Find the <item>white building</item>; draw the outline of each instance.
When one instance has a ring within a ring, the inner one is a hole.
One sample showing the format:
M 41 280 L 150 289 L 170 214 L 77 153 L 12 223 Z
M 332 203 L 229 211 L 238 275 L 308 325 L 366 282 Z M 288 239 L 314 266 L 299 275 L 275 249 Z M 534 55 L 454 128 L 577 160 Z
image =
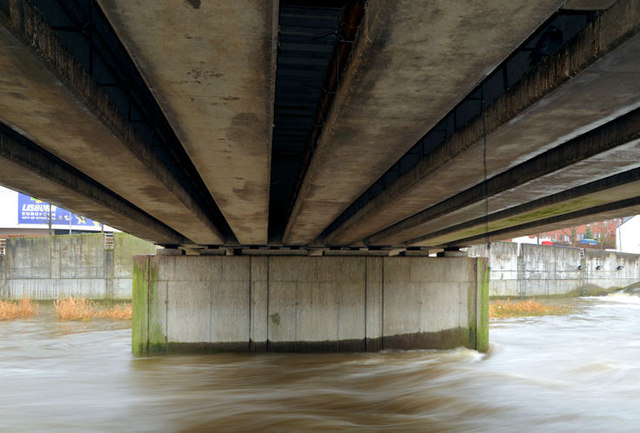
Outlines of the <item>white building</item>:
M 520 244 L 537 244 L 545 242 L 551 242 L 551 238 L 548 236 L 529 235 L 527 236 L 523 236 L 515 238 L 514 238 L 510 241 L 513 242 Z
M 640 254 L 640 215 L 636 215 L 624 221 L 616 230 L 616 250 L 620 252 L 625 252 L 629 253 Z
M 48 234 L 50 230 L 56 234 L 76 232 L 109 231 L 118 231 L 113 228 L 87 218 L 73 214 L 66 210 L 34 198 L 0 186 L 0 235 L 36 235 Z

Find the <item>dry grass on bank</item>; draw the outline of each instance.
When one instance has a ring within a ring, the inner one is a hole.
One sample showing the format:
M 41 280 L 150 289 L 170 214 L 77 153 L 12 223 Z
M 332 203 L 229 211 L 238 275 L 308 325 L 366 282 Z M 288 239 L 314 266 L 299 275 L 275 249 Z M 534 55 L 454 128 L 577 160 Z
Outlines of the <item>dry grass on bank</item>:
M 491 303 L 489 307 L 489 314 L 490 318 L 495 319 L 532 316 L 557 315 L 566 314 L 570 312 L 569 308 L 557 306 L 547 305 L 537 302 L 533 299 L 513 302 L 509 299 L 505 301 L 498 300 Z
M 121 304 L 113 306 L 96 311 L 96 318 L 103 318 L 115 320 L 130 320 L 132 316 L 132 308 L 131 304 Z
M 130 304 L 122 304 L 111 306 L 100 306 L 93 302 L 84 298 L 78 298 L 68 297 L 68 298 L 60 300 L 54 302 L 54 306 L 56 311 L 56 316 L 61 320 L 88 320 L 96 318 L 118 320 L 127 320 L 131 319 L 132 308 Z
M 34 304 L 28 299 L 22 299 L 18 301 L 0 301 L 0 321 L 18 319 L 22 319 L 32 317 L 38 313 L 38 305 Z

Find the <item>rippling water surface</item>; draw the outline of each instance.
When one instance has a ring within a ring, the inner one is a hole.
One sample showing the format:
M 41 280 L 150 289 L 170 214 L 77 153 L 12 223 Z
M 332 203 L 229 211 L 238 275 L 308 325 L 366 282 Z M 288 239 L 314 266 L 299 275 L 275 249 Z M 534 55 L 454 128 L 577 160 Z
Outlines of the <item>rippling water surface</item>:
M 617 295 L 608 297 L 572 300 L 577 312 L 569 316 L 503 320 L 491 324 L 491 352 L 485 356 L 469 350 L 388 352 L 372 354 L 237 354 L 135 358 L 130 355 L 130 331 L 127 323 L 93 322 L 57 322 L 48 314 L 26 321 L 0 322 L 0 432 L 326 432 L 330 431 L 403 432 L 640 432 L 640 298 Z

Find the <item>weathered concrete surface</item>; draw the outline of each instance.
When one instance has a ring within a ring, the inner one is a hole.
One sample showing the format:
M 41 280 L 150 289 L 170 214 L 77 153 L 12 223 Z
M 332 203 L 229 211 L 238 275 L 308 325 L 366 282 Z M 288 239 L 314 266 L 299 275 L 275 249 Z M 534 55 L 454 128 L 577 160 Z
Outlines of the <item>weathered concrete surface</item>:
M 132 130 L 116 113 L 107 98 L 98 91 L 83 71 L 57 41 L 50 29 L 38 19 L 29 5 L 19 0 L 20 7 L 12 7 L 10 21 L 4 21 L 0 27 L 0 67 L 3 72 L 0 82 L 0 120 L 43 148 L 52 153 L 191 240 L 202 244 L 217 244 L 223 241 L 216 229 L 205 214 L 156 157 L 132 134 Z M 25 191 L 35 191 L 21 188 L 18 179 L 9 185 Z M 28 41 L 28 48 L 23 41 Z
M 491 215 L 488 225 L 485 218 L 477 218 L 470 222 L 425 235 L 411 241 L 416 245 L 441 245 L 450 244 L 465 245 L 466 241 L 472 238 L 480 238 L 488 231 L 491 237 L 496 240 L 512 238 L 522 234 L 529 234 L 533 231 L 543 232 L 542 226 L 551 229 L 616 217 L 620 215 L 635 215 L 638 211 L 640 202 L 637 198 L 640 181 L 636 180 L 640 174 L 637 169 L 630 172 L 576 188 L 577 192 L 571 190 L 548 197 L 544 197 L 527 204 L 502 211 Z
M 366 257 L 365 266 L 366 273 L 365 277 L 366 285 L 365 311 L 367 312 L 365 319 L 365 351 L 378 351 L 383 349 L 382 338 L 384 334 L 384 323 L 383 319 L 384 307 L 384 259 L 381 257 Z
M 485 245 L 476 245 L 469 250 L 470 256 L 489 257 L 490 271 L 489 297 L 509 297 L 524 296 L 529 297 L 552 296 L 578 296 L 584 294 L 596 294 L 601 292 L 625 287 L 640 282 L 640 255 L 585 249 L 585 258 L 581 259 L 580 248 L 547 246 L 530 244 L 522 244 L 519 249 L 517 243 L 503 242 L 495 242 L 488 251 Z
M 490 232 L 488 237 L 484 230 L 479 234 L 477 233 L 467 238 L 460 238 L 456 241 L 452 241 L 448 246 L 466 246 L 482 244 L 488 242 L 501 241 L 505 239 L 511 239 L 516 237 L 529 235 L 533 232 L 543 232 L 556 230 L 559 228 L 581 225 L 604 220 L 618 218 L 622 215 L 635 215 L 640 214 L 640 197 L 624 200 L 617 203 L 613 206 L 609 203 L 603 206 L 597 206 L 583 210 L 561 215 L 557 217 L 541 218 L 537 219 L 536 221 L 515 226 L 511 226 L 505 229 Z
M 626 287 L 640 282 L 640 256 L 635 254 L 593 250 L 585 250 L 586 274 L 585 278 L 584 291 L 611 290 Z
M 383 283 L 384 291 L 383 316 L 383 348 L 388 349 L 401 349 L 426 347 L 445 348 L 463 346 L 468 339 L 468 319 L 467 300 L 470 295 L 470 285 L 476 290 L 476 272 L 475 261 L 471 267 L 467 259 L 453 259 L 449 258 L 435 259 L 433 266 L 419 266 L 425 259 L 399 257 L 384 259 Z
M 573 10 L 593 11 L 600 10 L 604 10 L 609 8 L 618 0 L 567 0 L 566 4 L 565 4 L 562 9 Z
M 334 257 L 313 259 L 297 257 L 274 257 L 269 260 L 269 350 L 294 351 L 304 349 L 304 345 L 320 344 L 328 349 L 332 346 L 339 351 L 364 351 L 365 321 L 365 262 L 363 258 L 352 260 Z
M 498 1 L 459 5 L 445 1 L 421 1 L 409 0 L 394 2 L 372 0 L 368 2 L 350 64 L 338 90 L 330 115 L 301 189 L 284 237 L 284 244 L 308 244 L 440 119 L 448 111 L 541 23 L 564 2 L 551 0 L 535 2 Z
M 640 28 L 640 6 L 637 1 L 621 1 L 603 13 L 572 42 L 546 61 L 531 75 L 486 109 L 487 146 L 487 176 L 492 177 L 552 148 L 638 107 L 640 103 L 640 82 L 635 78 L 640 70 L 640 38 L 637 34 Z M 336 245 L 354 243 L 482 182 L 484 174 L 483 163 L 482 120 L 478 119 L 459 132 L 361 210 L 328 238 L 327 243 Z M 548 188 L 551 193 L 559 183 L 552 178 L 541 181 L 537 191 Z M 413 233 L 387 240 L 377 239 L 382 243 L 415 238 Z M 591 180 L 591 173 L 584 173 L 583 181 Z M 600 176 L 612 174 L 603 169 Z M 574 178 L 581 174 L 575 171 Z
M 521 292 L 519 283 L 522 279 L 521 270 L 519 266 L 519 247 L 517 243 L 507 242 L 493 242 L 488 250 L 486 244 L 476 245 L 469 248 L 469 257 L 487 257 L 489 261 L 490 270 L 489 297 L 501 296 L 519 296 Z
M 405 242 L 421 244 L 440 241 L 434 239 L 448 228 L 447 239 L 455 239 L 456 226 L 464 227 L 464 231 L 483 229 L 482 217 L 488 212 L 491 216 L 491 225 L 499 225 L 504 228 L 508 222 L 519 223 L 528 218 L 544 216 L 550 211 L 547 200 L 537 199 L 558 194 L 562 199 L 556 200 L 553 207 L 555 211 L 565 213 L 637 196 L 637 189 L 633 187 L 638 178 L 640 162 L 636 159 L 640 146 L 640 108 L 635 110 L 548 151 L 454 197 L 415 215 L 371 237 L 368 241 L 372 243 L 400 244 Z M 616 176 L 629 184 L 615 183 L 604 180 Z M 506 209 L 510 219 L 500 218 L 495 214 Z M 582 187 L 587 182 L 594 187 Z M 515 211 L 517 206 L 521 208 L 520 212 Z M 488 191 L 488 202 L 484 197 Z M 596 203 L 596 196 L 602 199 Z
M 85 177 L 60 163 L 30 144 L 4 133 L 0 132 L 0 184 L 39 198 L 47 202 L 63 206 L 77 214 L 92 218 L 129 233 L 135 233 L 141 238 L 164 244 L 180 244 L 186 241 L 184 237 L 133 206 L 121 198 L 96 184 Z
M 134 308 L 132 348 L 135 353 L 233 350 L 250 351 L 371 351 L 393 348 L 408 349 L 426 348 L 477 347 L 477 342 L 487 340 L 477 335 L 485 332 L 488 321 L 484 310 L 488 308 L 481 293 L 484 276 L 478 277 L 486 265 L 485 261 L 467 258 L 289 257 L 160 256 L 146 257 L 136 257 L 134 276 Z
M 101 7 L 141 70 L 150 88 L 227 220 L 239 242 L 243 244 L 266 244 L 267 238 L 271 146 L 278 0 L 265 1 L 201 2 L 179 0 L 158 2 L 133 2 L 129 0 L 99 0 Z
M 570 294 L 581 294 L 582 282 L 581 269 L 577 268 L 581 264 L 580 257 L 580 250 L 576 248 L 564 248 L 526 244 L 521 244 L 522 259 L 521 280 L 518 281 L 520 294 L 524 296 L 548 296 Z
M 310 243 L 322 229 L 539 24 L 561 1 L 518 5 L 508 2 L 461 7 L 447 2 L 408 1 L 393 3 L 371 0 L 349 71 L 347 72 L 287 232 L 285 243 Z M 119 0 L 105 0 L 100 3 L 144 73 L 153 92 L 199 168 L 241 243 L 266 243 L 270 122 L 273 84 L 273 47 L 277 2 L 218 4 L 176 1 L 145 5 Z M 11 14 L 0 31 L 0 65 L 6 73 L 0 81 L 0 118 L 14 129 L 111 190 L 122 207 L 114 207 L 91 192 L 60 181 L 58 187 L 37 185 L 48 176 L 24 176 L 24 166 L 8 158 L 10 168 L 0 175 L 0 182 L 91 215 L 123 220 L 122 224 L 106 221 L 162 243 L 222 244 L 223 240 L 203 209 L 136 137 L 36 16 L 30 13 L 29 2 L 12 0 Z M 569 47 L 547 61 L 526 82 L 486 112 L 489 135 L 489 176 L 501 173 L 607 121 L 617 118 L 640 104 L 637 73 L 640 50 L 640 8 L 637 0 L 621 0 L 598 17 Z M 431 246 L 477 238 L 483 225 L 477 221 L 485 212 L 480 193 L 463 207 L 424 221 L 393 238 L 380 237 L 372 243 L 368 235 L 476 186 L 483 177 L 480 164 L 482 128 L 475 122 L 418 166 L 330 237 L 329 244 L 410 244 Z M 490 199 L 489 212 L 496 214 L 516 208 L 521 212 L 491 221 L 490 231 L 519 230 L 541 218 L 574 217 L 577 212 L 603 209 L 605 195 L 618 202 L 636 197 L 631 182 L 544 204 L 542 209 L 527 207 L 536 196 L 554 194 L 593 179 L 636 168 L 637 142 L 631 142 L 550 171 L 541 171 L 542 178 L 503 188 Z M 441 230 L 454 226 L 456 233 L 445 238 Z M 623 202 L 617 209 L 634 207 Z
M 7 239 L 6 256 L 0 256 L 0 299 L 20 299 L 24 297 L 34 300 L 53 300 L 70 296 L 94 299 L 118 299 L 127 300 L 132 298 L 132 260 L 135 255 L 155 253 L 155 248 L 153 244 L 123 233 L 115 233 L 113 249 L 106 250 L 104 244 L 104 236 L 99 234 L 35 237 L 19 237 Z

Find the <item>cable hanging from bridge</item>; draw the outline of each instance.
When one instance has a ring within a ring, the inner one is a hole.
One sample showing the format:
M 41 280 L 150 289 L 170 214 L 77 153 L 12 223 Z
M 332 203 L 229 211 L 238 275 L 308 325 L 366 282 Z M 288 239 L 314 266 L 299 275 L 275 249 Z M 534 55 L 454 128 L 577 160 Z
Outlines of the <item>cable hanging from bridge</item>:
M 489 194 L 487 176 L 487 137 L 485 111 L 485 86 L 483 82 L 480 88 L 481 94 L 480 98 L 481 110 L 482 137 L 483 147 L 483 191 L 485 202 L 485 233 L 486 237 L 487 251 L 490 251 L 491 246 L 489 232 Z

